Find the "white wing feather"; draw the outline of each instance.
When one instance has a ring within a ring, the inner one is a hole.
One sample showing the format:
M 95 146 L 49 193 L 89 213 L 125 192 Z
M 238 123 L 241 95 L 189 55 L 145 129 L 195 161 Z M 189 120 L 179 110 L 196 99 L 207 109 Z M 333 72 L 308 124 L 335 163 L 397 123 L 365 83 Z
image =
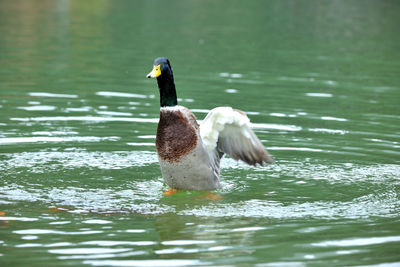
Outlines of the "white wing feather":
M 211 153 L 216 151 L 225 153 L 237 160 L 242 160 L 249 164 L 254 165 L 257 163 L 263 165 L 263 163 L 270 163 L 274 160 L 272 158 L 265 149 L 250 127 L 250 121 L 244 112 L 232 109 L 231 107 L 219 107 L 210 111 L 200 126 L 200 133 L 204 145 L 207 151 Z

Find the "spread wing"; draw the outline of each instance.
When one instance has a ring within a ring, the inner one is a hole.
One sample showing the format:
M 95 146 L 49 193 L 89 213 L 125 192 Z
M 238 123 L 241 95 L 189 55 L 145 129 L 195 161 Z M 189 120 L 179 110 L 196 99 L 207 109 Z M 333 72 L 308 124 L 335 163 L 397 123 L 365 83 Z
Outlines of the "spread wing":
M 268 163 L 272 163 L 273 159 L 265 149 L 250 127 L 250 121 L 244 112 L 227 107 L 218 107 L 211 110 L 203 121 L 200 126 L 200 133 L 204 146 L 210 152 L 208 153 L 220 154 L 220 152 L 227 154 L 236 160 L 241 160 L 251 165 Z

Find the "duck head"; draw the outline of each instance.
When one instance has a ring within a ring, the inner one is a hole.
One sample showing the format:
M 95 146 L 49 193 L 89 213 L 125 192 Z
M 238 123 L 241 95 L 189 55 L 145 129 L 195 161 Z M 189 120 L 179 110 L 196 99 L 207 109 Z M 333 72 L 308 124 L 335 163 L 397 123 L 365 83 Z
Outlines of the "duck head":
M 172 69 L 170 63 L 168 59 L 164 57 L 160 57 L 155 59 L 152 71 L 145 77 L 150 78 L 157 78 L 161 76 L 172 76 L 173 78 L 173 74 Z
M 159 57 L 161 58 L 156 58 L 154 62 L 152 71 L 145 77 L 150 78 L 155 78 L 157 79 L 160 95 L 160 107 L 173 106 L 177 106 L 177 99 L 175 86 L 174 81 L 172 68 L 168 59 L 164 57 Z

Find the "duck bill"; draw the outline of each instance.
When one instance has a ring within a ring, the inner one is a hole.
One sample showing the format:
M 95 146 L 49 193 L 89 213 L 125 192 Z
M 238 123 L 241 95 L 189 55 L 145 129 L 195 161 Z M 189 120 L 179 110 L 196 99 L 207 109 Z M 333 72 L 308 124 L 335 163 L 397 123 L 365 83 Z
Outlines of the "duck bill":
M 154 65 L 152 71 L 145 77 L 150 78 L 156 78 L 160 76 L 161 74 L 161 70 L 160 65 Z

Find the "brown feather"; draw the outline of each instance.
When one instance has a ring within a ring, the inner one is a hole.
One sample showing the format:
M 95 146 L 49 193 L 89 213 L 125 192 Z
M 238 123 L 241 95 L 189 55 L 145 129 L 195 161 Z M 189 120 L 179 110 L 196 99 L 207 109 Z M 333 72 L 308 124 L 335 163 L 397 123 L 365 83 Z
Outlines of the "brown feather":
M 194 121 L 198 128 L 196 120 L 193 114 L 190 113 L 189 120 L 185 114 L 178 110 L 161 110 L 160 115 L 160 119 L 157 130 L 156 143 L 156 148 L 159 156 L 162 159 L 169 162 L 177 162 L 183 156 L 195 149 L 197 142 L 197 136 L 195 127 L 192 124 Z

